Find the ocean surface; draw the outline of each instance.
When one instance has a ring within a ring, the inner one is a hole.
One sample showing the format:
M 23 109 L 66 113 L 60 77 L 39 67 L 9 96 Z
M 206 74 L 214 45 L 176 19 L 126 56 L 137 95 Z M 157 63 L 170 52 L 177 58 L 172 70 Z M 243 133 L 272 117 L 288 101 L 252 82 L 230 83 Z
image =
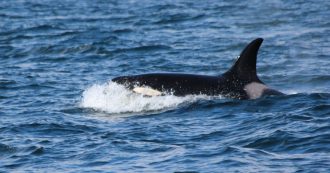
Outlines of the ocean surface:
M 247 1 L 233 0 L 229 1 L 133 0 L 124 1 L 90 0 L 52 0 L 0 0 L 0 172 L 192 172 L 330 172 L 330 1 L 322 0 L 275 0 L 265 1 L 255 0 Z M 254 100 L 239 100 L 216 96 L 193 95 L 181 97 L 171 95 L 146 97 L 131 92 L 111 81 L 115 76 L 160 72 L 171 72 L 214 75 L 222 74 L 231 66 L 240 52 L 249 42 L 258 37 L 265 38 L 259 53 L 257 67 L 260 79 L 270 86 L 287 94 L 279 97 L 266 97 Z

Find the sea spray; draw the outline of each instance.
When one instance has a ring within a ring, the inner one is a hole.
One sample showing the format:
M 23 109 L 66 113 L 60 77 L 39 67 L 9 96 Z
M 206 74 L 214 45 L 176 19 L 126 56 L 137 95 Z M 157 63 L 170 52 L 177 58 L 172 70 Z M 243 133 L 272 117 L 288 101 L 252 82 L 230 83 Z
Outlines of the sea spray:
M 172 95 L 155 96 L 151 97 L 146 97 L 140 94 L 135 93 L 127 89 L 123 86 L 113 82 L 109 82 L 105 84 L 95 84 L 88 88 L 83 92 L 81 103 L 81 107 L 86 108 L 91 108 L 98 111 L 103 111 L 115 114 L 119 113 L 136 112 L 140 112 L 155 111 L 165 109 L 169 109 L 176 108 L 178 105 L 186 103 L 191 103 L 201 99 L 212 99 L 216 98 L 203 95 L 190 95 L 183 97 L 179 97 Z

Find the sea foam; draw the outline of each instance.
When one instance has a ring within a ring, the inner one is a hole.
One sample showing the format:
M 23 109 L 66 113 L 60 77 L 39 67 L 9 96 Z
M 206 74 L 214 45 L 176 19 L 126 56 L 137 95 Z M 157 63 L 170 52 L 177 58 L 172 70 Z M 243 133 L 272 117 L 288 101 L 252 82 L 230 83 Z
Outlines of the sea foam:
M 198 100 L 205 99 L 211 99 L 215 98 L 203 95 L 190 95 L 182 97 L 178 97 L 173 95 L 168 95 L 147 97 L 140 94 L 135 93 L 127 89 L 123 86 L 113 82 L 109 82 L 104 84 L 95 84 L 88 88 L 83 92 L 82 99 L 80 105 L 84 108 L 91 108 L 98 111 L 102 111 L 115 114 L 120 113 L 139 112 L 156 111 L 166 109 L 173 109 L 184 103 L 192 103 Z

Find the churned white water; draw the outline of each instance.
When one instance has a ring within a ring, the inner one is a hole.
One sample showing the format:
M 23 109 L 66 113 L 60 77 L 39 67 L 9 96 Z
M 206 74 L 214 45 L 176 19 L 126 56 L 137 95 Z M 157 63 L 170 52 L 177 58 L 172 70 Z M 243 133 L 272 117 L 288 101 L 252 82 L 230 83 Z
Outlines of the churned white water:
M 113 82 L 109 82 L 105 84 L 95 84 L 84 91 L 81 102 L 81 107 L 86 108 L 91 108 L 95 110 L 102 111 L 109 113 L 120 113 L 135 112 L 156 111 L 158 110 L 175 108 L 179 105 L 185 103 L 191 103 L 201 99 L 211 99 L 215 97 L 211 97 L 202 95 L 190 95 L 183 97 L 179 97 L 172 95 L 156 96 L 150 97 L 146 97 L 140 94 L 135 93 L 127 89 L 123 86 Z

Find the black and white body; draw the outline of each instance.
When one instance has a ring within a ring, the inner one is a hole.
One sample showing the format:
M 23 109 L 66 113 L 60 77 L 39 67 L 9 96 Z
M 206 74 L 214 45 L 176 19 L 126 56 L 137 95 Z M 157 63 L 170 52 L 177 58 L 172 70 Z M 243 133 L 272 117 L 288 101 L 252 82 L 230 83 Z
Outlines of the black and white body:
M 169 73 L 155 73 L 127 76 L 115 77 L 112 81 L 123 85 L 127 88 L 135 92 L 148 96 L 154 96 L 166 94 L 172 94 L 177 96 L 194 95 L 202 94 L 206 95 L 215 96 L 221 95 L 226 97 L 242 99 L 255 99 L 267 95 L 283 95 L 283 93 L 269 88 L 258 78 L 256 69 L 257 55 L 260 46 L 261 46 L 263 39 L 259 38 L 251 42 L 241 53 L 238 59 L 232 67 L 226 72 L 219 76 L 197 75 L 191 74 Z

